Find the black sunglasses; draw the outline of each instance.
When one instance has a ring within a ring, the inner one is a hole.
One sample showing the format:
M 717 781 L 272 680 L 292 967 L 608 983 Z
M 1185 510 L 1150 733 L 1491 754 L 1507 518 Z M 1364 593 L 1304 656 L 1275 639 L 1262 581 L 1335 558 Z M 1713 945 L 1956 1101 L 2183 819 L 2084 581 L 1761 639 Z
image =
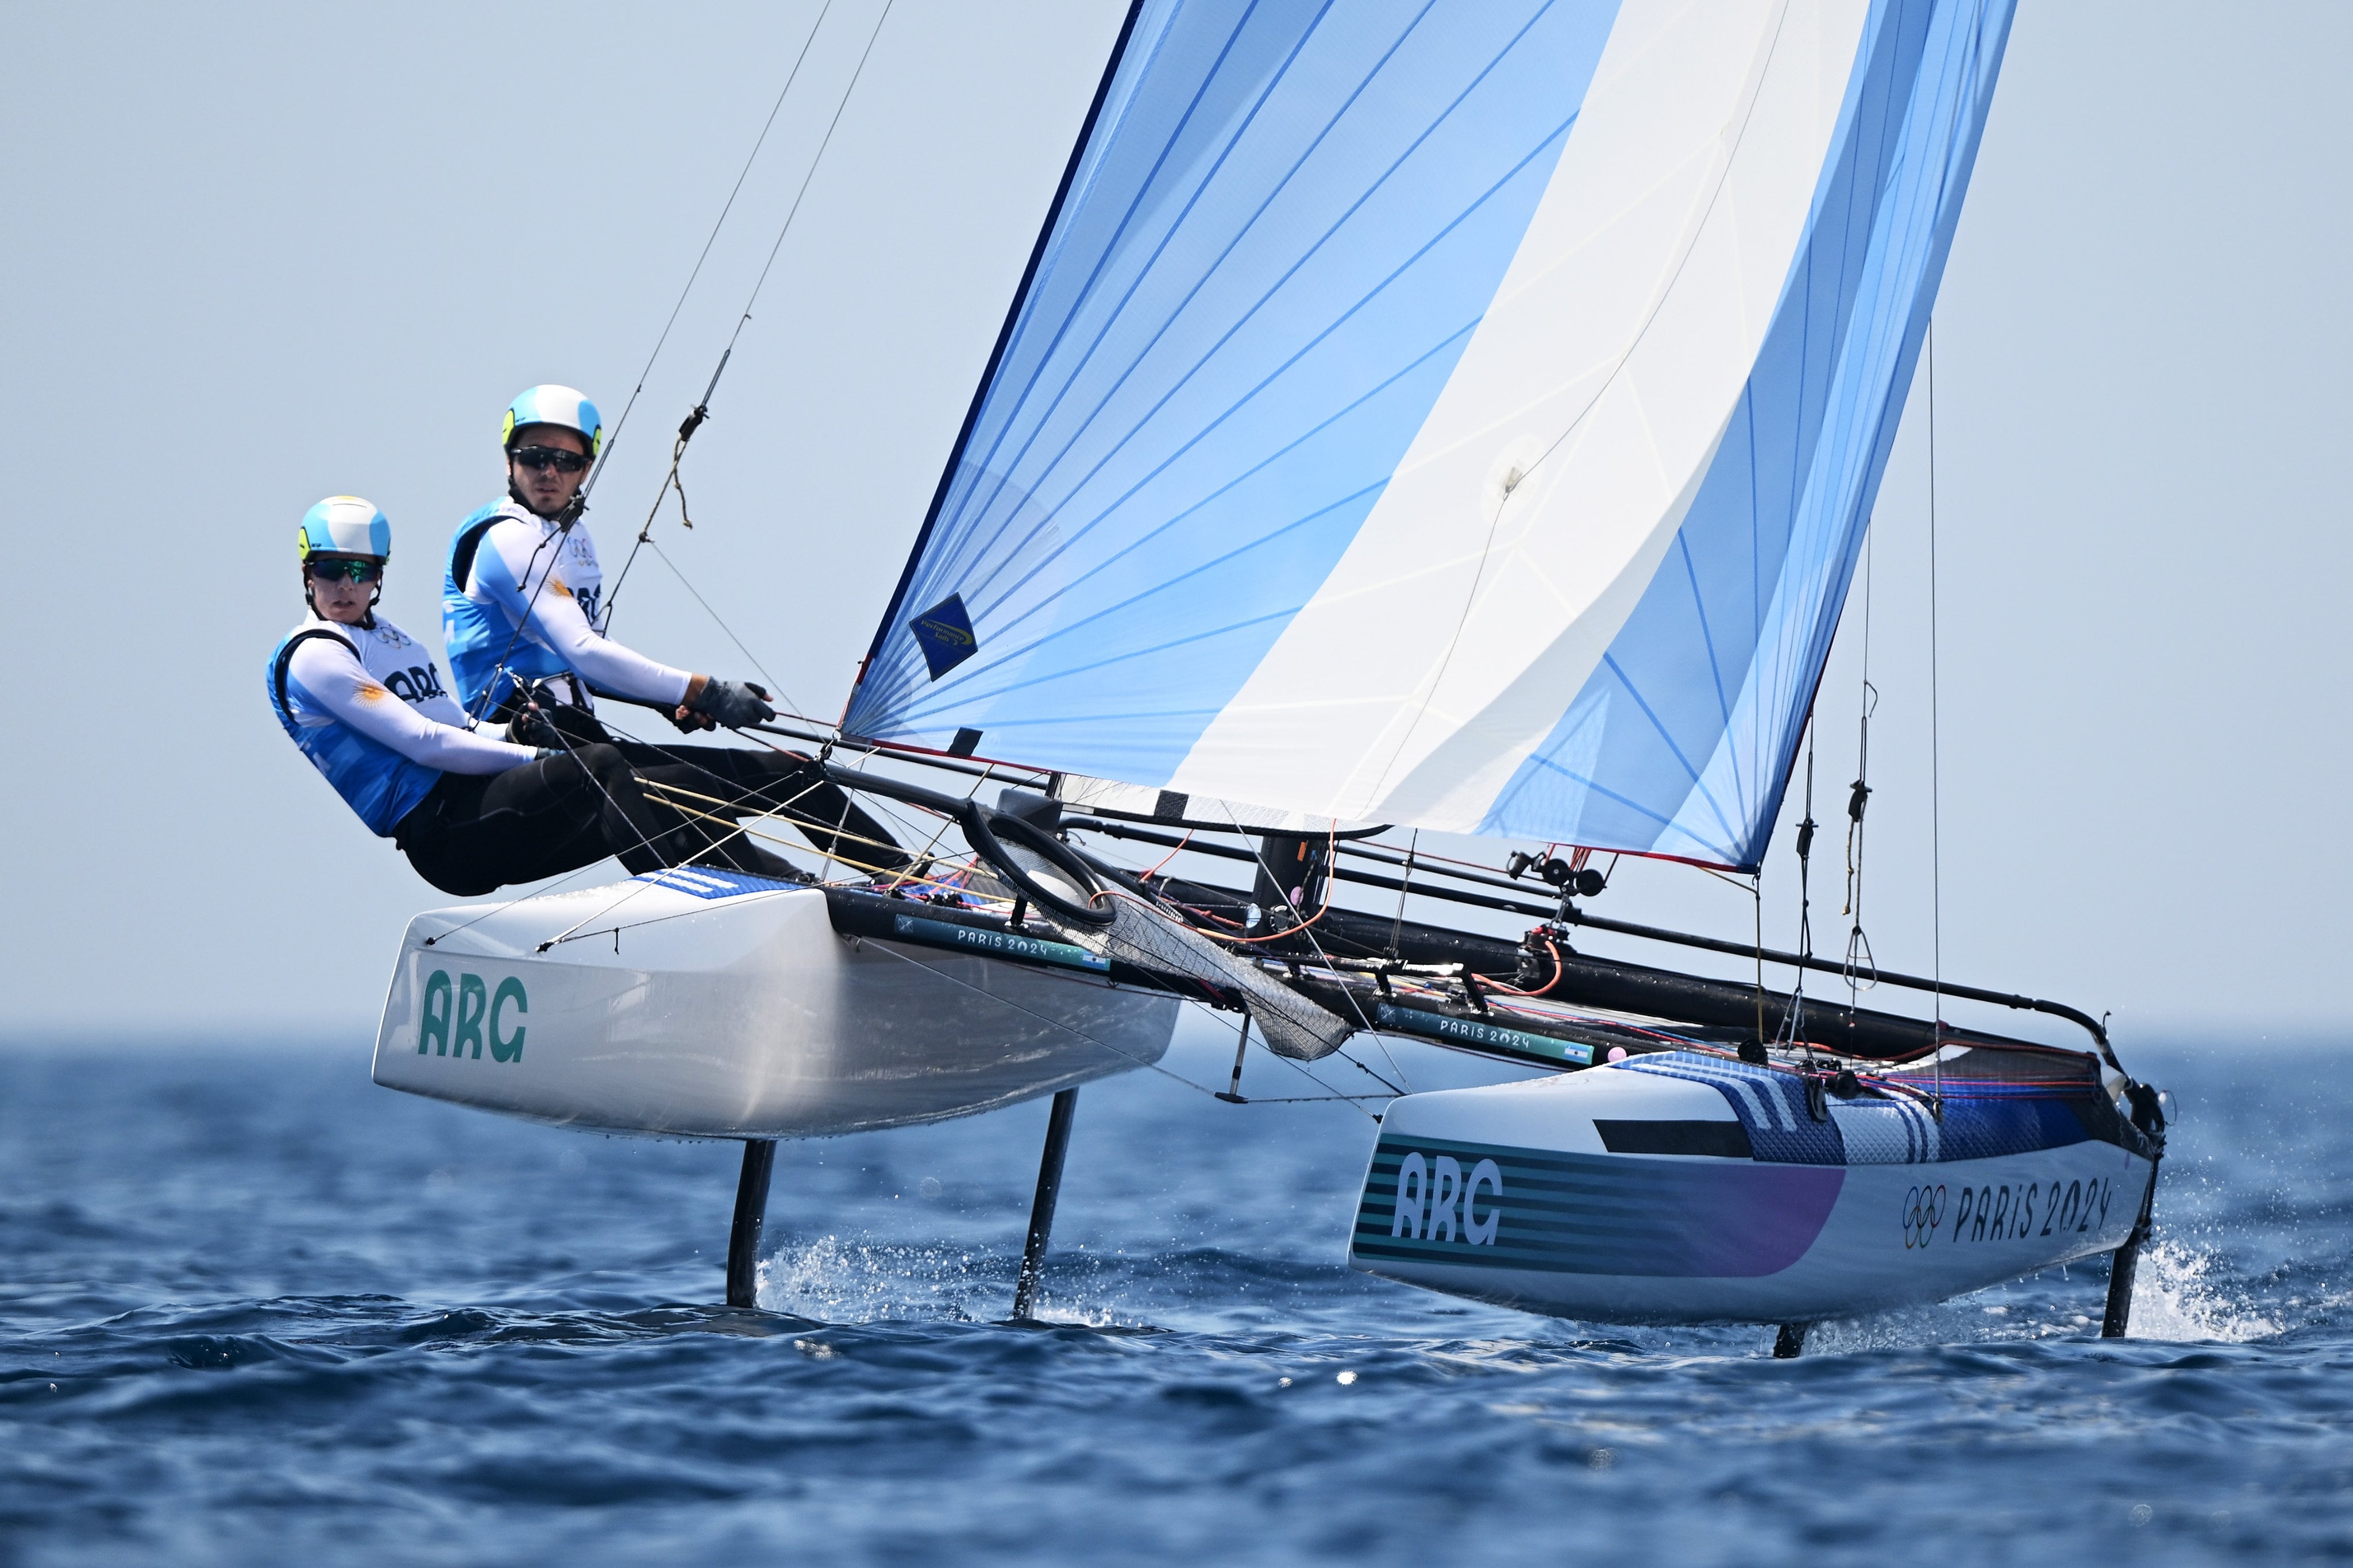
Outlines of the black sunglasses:
M 311 561 L 305 563 L 307 574 L 315 580 L 330 583 L 346 579 L 355 583 L 375 583 L 381 580 L 383 570 L 381 563 L 364 560 Z
M 537 446 L 525 446 L 512 450 L 512 459 L 529 468 L 544 469 L 552 467 L 564 473 L 578 473 L 589 467 L 590 459 L 585 455 L 564 449 Z

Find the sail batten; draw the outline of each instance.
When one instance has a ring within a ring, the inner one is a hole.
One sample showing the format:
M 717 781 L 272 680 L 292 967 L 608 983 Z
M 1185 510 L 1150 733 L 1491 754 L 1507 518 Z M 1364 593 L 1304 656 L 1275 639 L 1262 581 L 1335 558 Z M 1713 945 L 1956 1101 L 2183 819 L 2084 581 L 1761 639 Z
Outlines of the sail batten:
M 1892 437 L 2007 35 L 2009 0 L 1438 0 L 1232 5 L 1145 0 L 1131 28 L 844 725 L 864 738 L 930 746 L 978 731 L 983 750 L 1073 773 L 1314 816 L 1558 840 L 1745 868 L 1763 852 Z M 944 660 L 912 628 L 931 610 L 971 641 Z

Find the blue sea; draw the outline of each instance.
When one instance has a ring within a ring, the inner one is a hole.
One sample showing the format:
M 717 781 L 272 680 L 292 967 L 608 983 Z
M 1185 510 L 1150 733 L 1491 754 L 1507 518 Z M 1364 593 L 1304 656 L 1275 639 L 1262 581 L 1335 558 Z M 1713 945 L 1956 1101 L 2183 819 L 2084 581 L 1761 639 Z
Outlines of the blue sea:
M 2080 1265 L 1935 1308 L 1823 1326 L 1801 1361 L 1772 1361 L 1765 1330 L 1625 1331 L 1473 1306 L 1346 1271 L 1342 1250 L 1372 1123 L 1345 1104 L 1227 1106 L 1158 1073 L 1092 1085 L 1081 1095 L 1042 1327 L 1006 1322 L 1045 1112 L 1042 1103 L 934 1128 L 779 1147 L 760 1311 L 718 1307 L 737 1147 L 615 1139 L 527 1125 L 373 1088 L 364 1037 L 296 1043 L 16 1044 L 0 1058 L 0 1563 L 1967 1563 L 2295 1561 L 2353 1557 L 2353 1100 L 2333 1049 L 2140 1049 L 2127 1060 L 2173 1090 L 2179 1121 L 2128 1342 L 2096 1339 L 2105 1264 Z M 1170 1058 L 1191 1079 L 1223 1079 L 1226 1049 L 1205 1033 Z M 1463 1080 L 1464 1068 L 1430 1051 L 1403 1061 L 1419 1084 Z M 1302 1082 L 1259 1058 L 1244 1091 L 1299 1093 Z

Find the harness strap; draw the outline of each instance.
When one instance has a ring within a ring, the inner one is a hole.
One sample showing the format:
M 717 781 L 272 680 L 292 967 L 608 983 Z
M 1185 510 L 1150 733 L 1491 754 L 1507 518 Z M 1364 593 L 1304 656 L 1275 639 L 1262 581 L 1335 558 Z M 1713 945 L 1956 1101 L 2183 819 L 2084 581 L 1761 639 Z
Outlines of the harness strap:
M 457 588 L 461 593 L 468 591 L 471 569 L 483 537 L 491 527 L 505 518 L 503 512 L 494 514 L 462 530 L 454 543 L 451 561 L 451 575 Z
M 342 635 L 321 628 L 314 627 L 301 631 L 290 637 L 278 653 L 274 665 L 272 683 L 274 700 L 282 722 L 291 727 L 292 720 L 289 705 L 288 688 L 291 657 L 302 642 L 314 638 L 338 642 L 351 651 L 355 658 L 360 658 L 356 647 Z

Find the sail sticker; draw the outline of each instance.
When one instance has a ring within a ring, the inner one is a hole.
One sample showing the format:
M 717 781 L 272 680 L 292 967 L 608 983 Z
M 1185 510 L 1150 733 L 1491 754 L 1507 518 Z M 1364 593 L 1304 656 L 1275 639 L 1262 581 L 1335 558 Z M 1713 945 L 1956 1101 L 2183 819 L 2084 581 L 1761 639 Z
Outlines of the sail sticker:
M 978 650 L 976 638 L 960 594 L 951 594 L 947 598 L 916 616 L 909 626 L 923 651 L 932 680 L 935 682 Z
M 1375 1021 L 1377 1028 L 1474 1046 L 1509 1050 L 1581 1066 L 1592 1065 L 1594 1047 L 1549 1037 L 1383 1003 L 1377 1005 Z
M 1109 972 L 1109 959 L 1077 945 L 1033 938 L 1011 932 L 902 915 L 895 916 L 892 929 L 897 936 L 929 945 L 981 952 L 995 956 L 1020 959 L 1101 973 Z

